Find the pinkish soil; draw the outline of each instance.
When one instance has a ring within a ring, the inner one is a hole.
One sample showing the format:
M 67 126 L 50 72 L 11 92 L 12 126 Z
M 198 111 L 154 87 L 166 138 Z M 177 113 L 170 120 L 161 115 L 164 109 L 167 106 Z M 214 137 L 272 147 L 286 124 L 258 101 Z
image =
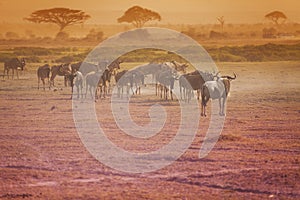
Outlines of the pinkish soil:
M 37 90 L 35 72 L 28 72 L 22 75 L 19 80 L 0 80 L 0 151 L 0 199 L 190 199 L 300 199 L 300 62 L 272 62 L 268 63 L 220 63 L 220 69 L 223 74 L 230 74 L 234 71 L 239 76 L 233 83 L 227 106 L 227 114 L 222 135 L 213 149 L 207 157 L 199 159 L 198 154 L 210 119 L 201 117 L 196 138 L 188 150 L 175 162 L 155 172 L 139 174 L 124 173 L 107 167 L 91 156 L 80 140 L 74 124 L 69 88 L 55 91 L 51 90 Z M 110 98 L 102 99 L 95 103 L 99 122 L 108 137 L 117 145 L 129 151 L 144 152 L 155 150 L 169 142 L 176 132 L 180 123 L 180 109 L 177 101 L 162 101 L 153 95 L 141 95 L 133 98 L 130 110 L 133 119 L 138 124 L 143 125 L 149 122 L 148 111 L 149 103 L 159 103 L 165 107 L 168 115 L 165 126 L 159 134 L 147 140 L 133 138 L 123 133 L 115 124 L 110 108 Z M 58 86 L 62 87 L 62 79 L 58 79 Z

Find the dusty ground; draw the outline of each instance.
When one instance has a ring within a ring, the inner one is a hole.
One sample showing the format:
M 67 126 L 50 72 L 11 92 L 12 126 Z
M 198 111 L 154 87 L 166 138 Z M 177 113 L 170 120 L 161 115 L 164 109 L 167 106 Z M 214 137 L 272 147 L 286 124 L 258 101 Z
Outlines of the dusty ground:
M 207 126 L 209 118 L 201 118 L 197 136 L 187 152 L 171 165 L 155 172 L 140 174 L 128 174 L 106 167 L 90 155 L 80 140 L 75 127 L 73 119 L 69 88 L 56 91 L 37 91 L 35 73 L 26 73 L 18 80 L 0 80 L 0 141 L 0 199 L 28 198 L 33 199 L 172 199 L 300 199 L 300 62 L 271 62 L 267 63 L 220 63 L 219 67 L 223 74 L 230 74 L 234 71 L 239 76 L 232 84 L 232 90 L 228 101 L 225 125 L 220 139 L 210 154 L 205 159 L 198 159 L 198 154 Z M 135 122 L 142 125 L 150 121 L 146 112 L 150 102 L 161 103 L 166 108 L 168 115 L 166 126 L 160 134 L 148 140 L 134 139 L 125 135 L 115 126 L 109 106 L 109 98 L 97 102 L 96 107 L 98 118 L 109 138 L 120 147 L 135 151 L 147 151 L 159 148 L 171 139 L 178 127 L 180 115 L 177 101 L 163 102 L 153 95 L 142 95 L 132 99 L 130 111 Z M 62 85 L 61 78 L 58 86 Z

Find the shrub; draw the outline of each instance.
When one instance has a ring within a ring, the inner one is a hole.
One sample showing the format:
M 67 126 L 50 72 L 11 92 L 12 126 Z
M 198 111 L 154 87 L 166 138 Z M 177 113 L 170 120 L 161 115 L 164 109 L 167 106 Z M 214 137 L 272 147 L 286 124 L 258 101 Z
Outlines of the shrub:
M 103 33 L 102 31 L 96 31 L 95 29 L 91 29 L 89 33 L 88 33 L 84 39 L 90 41 L 102 41 L 103 39 L 104 34 Z
M 60 63 L 66 63 L 77 62 L 82 61 L 86 58 L 87 54 L 88 53 L 82 53 L 80 54 L 70 55 L 64 56 L 60 58 L 55 60 L 55 62 Z
M 12 58 L 13 58 L 17 57 L 13 54 L 11 53 L 0 53 L 0 62 L 5 62 Z
M 25 58 L 26 60 L 26 62 L 33 63 L 40 63 L 41 61 L 41 59 L 37 56 L 30 56 Z
M 19 39 L 19 35 L 17 33 L 13 32 L 6 32 L 5 35 L 6 38 L 9 39 Z
M 57 36 L 56 34 L 55 40 L 62 41 L 70 39 L 69 38 L 69 34 L 65 32 L 59 32 L 58 34 L 57 32 Z
M 13 49 L 15 55 L 20 56 L 33 56 L 31 55 L 40 56 L 51 55 L 52 53 L 51 54 L 51 49 L 44 48 L 40 47 L 16 47 L 15 49 L 14 47 L 14 51 Z

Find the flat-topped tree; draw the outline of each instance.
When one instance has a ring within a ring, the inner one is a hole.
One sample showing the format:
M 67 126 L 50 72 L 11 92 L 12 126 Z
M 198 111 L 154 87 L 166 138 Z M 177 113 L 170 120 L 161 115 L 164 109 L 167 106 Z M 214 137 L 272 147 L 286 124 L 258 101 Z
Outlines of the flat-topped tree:
M 31 13 L 29 17 L 24 18 L 25 20 L 36 23 L 50 23 L 58 25 L 60 29 L 59 32 L 63 31 L 65 27 L 77 24 L 81 24 L 83 23 L 90 18 L 90 15 L 89 15 L 84 12 L 85 11 L 66 8 L 52 8 L 50 9 L 46 9 L 34 11 L 35 12 Z
M 266 15 L 265 14 L 265 18 L 266 18 L 272 21 L 277 25 L 279 25 L 279 22 L 281 18 L 283 23 L 287 18 L 286 15 L 282 12 L 278 11 L 274 11 L 272 12 L 271 12 Z
M 217 19 L 219 22 L 221 26 L 222 33 L 223 33 L 225 21 L 224 16 L 220 16 L 222 17 L 217 17 Z
M 138 6 L 134 6 L 130 8 L 129 8 L 121 17 L 116 20 L 120 23 L 124 22 L 131 23 L 137 28 L 139 28 L 143 27 L 146 22 L 156 20 L 160 21 L 161 20 L 161 16 L 157 12 Z

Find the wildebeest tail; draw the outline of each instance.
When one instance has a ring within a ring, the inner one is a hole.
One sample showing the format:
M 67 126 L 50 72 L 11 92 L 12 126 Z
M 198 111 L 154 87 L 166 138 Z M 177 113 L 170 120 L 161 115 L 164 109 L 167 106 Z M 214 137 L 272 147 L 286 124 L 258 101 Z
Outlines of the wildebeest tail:
M 202 105 L 206 106 L 206 104 L 209 99 L 209 91 L 206 85 L 204 83 L 201 89 L 201 99 Z

